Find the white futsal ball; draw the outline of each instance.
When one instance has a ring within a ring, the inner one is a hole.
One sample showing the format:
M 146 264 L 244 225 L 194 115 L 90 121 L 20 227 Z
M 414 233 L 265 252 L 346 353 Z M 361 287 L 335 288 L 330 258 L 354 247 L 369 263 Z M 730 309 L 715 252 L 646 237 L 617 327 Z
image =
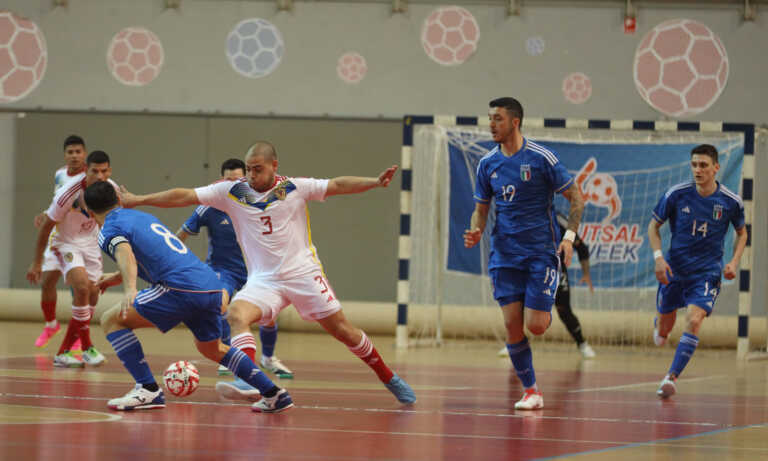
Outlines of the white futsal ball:
M 163 381 L 167 392 L 175 396 L 182 397 L 192 394 L 199 387 L 199 371 L 191 362 L 185 361 L 178 361 L 169 365 L 163 374 Z

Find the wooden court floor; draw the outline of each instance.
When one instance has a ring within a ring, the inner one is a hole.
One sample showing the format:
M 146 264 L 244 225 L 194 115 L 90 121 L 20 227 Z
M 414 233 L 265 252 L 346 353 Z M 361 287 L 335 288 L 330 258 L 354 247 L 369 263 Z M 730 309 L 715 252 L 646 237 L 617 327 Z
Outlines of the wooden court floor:
M 158 376 L 172 360 L 194 359 L 203 376 L 200 389 L 184 399 L 169 397 L 166 409 L 116 413 L 106 408 L 106 400 L 126 393 L 133 384 L 96 325 L 92 330 L 96 345 L 109 357 L 106 366 L 81 370 L 53 369 L 51 359 L 63 334 L 57 335 L 43 351 L 32 346 L 41 324 L 0 322 L 0 460 L 102 460 L 217 459 L 312 460 L 513 460 L 536 459 L 643 460 L 768 460 L 768 361 L 738 362 L 733 351 L 699 350 L 678 384 L 678 395 L 662 402 L 653 394 L 672 357 L 672 349 L 635 351 L 596 347 L 598 358 L 583 362 L 573 345 L 534 343 L 534 361 L 539 384 L 544 394 L 545 410 L 518 413 L 512 408 L 522 391 L 508 359 L 495 357 L 500 344 L 480 342 L 396 351 L 391 337 L 372 338 L 386 361 L 414 387 L 419 401 L 410 407 L 400 405 L 367 367 L 328 335 L 280 333 L 276 354 L 295 371 L 295 379 L 278 382 L 292 393 L 297 408 L 277 415 L 252 414 L 248 405 L 219 400 L 213 388 L 218 378 L 215 365 L 196 355 L 189 332 L 182 329 L 163 335 L 150 330 L 138 333 L 153 372 Z

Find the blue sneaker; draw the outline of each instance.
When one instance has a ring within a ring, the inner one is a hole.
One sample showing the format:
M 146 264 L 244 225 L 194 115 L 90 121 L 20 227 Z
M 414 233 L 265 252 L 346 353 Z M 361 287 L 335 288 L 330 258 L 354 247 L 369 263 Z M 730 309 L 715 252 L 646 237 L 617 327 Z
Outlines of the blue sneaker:
M 122 397 L 109 400 L 107 405 L 110 409 L 122 411 L 133 410 L 161 408 L 165 407 L 164 393 L 160 390 L 153 392 L 146 389 L 140 384 L 136 384 L 135 388 Z
M 393 393 L 399 402 L 406 404 L 416 403 L 416 397 L 414 392 L 407 382 L 406 382 L 396 374 L 394 374 L 391 380 L 385 385 L 389 391 Z
M 272 397 L 265 397 L 253 404 L 251 408 L 253 412 L 270 413 L 278 413 L 289 409 L 294 406 L 292 399 L 285 389 L 281 389 Z
M 257 401 L 261 396 L 259 391 L 243 380 L 237 377 L 234 381 L 218 381 L 214 389 L 223 397 L 230 400 L 236 400 Z

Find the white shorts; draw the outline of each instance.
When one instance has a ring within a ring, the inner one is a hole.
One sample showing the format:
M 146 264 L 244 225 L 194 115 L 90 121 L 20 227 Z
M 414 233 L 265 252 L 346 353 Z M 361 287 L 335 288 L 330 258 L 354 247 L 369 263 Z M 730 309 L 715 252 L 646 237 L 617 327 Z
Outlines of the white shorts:
M 280 280 L 271 280 L 254 277 L 249 277 L 246 283 L 234 297 L 233 301 L 242 300 L 258 306 L 262 311 L 262 317 L 258 323 L 264 325 L 274 322 L 281 310 L 291 304 L 295 307 L 301 318 L 307 321 L 316 321 L 327 317 L 341 310 L 341 305 L 326 278 L 321 271 L 314 273 L 290 279 Z
M 87 273 L 89 280 L 96 282 L 101 277 L 103 267 L 100 247 L 93 245 L 86 246 L 61 243 L 57 243 L 50 246 L 46 249 L 44 263 L 42 267 L 43 271 L 57 270 L 61 271 L 64 276 L 72 269 L 78 267 L 84 267 Z M 49 260 L 48 254 L 52 255 L 52 260 Z

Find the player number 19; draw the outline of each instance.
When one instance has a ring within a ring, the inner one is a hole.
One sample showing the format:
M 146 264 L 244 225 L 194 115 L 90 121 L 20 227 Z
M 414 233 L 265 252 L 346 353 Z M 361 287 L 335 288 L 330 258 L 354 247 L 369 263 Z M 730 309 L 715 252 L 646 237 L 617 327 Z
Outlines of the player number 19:
M 511 185 L 502 186 L 502 190 L 503 198 L 504 201 L 512 201 L 513 198 L 516 190 L 514 185 L 510 184 Z
M 702 237 L 706 237 L 707 231 L 707 224 L 709 224 L 705 221 L 702 223 L 697 227 L 697 221 L 693 219 L 692 228 L 692 235 L 695 236 L 696 232 L 700 232 L 702 235 Z

